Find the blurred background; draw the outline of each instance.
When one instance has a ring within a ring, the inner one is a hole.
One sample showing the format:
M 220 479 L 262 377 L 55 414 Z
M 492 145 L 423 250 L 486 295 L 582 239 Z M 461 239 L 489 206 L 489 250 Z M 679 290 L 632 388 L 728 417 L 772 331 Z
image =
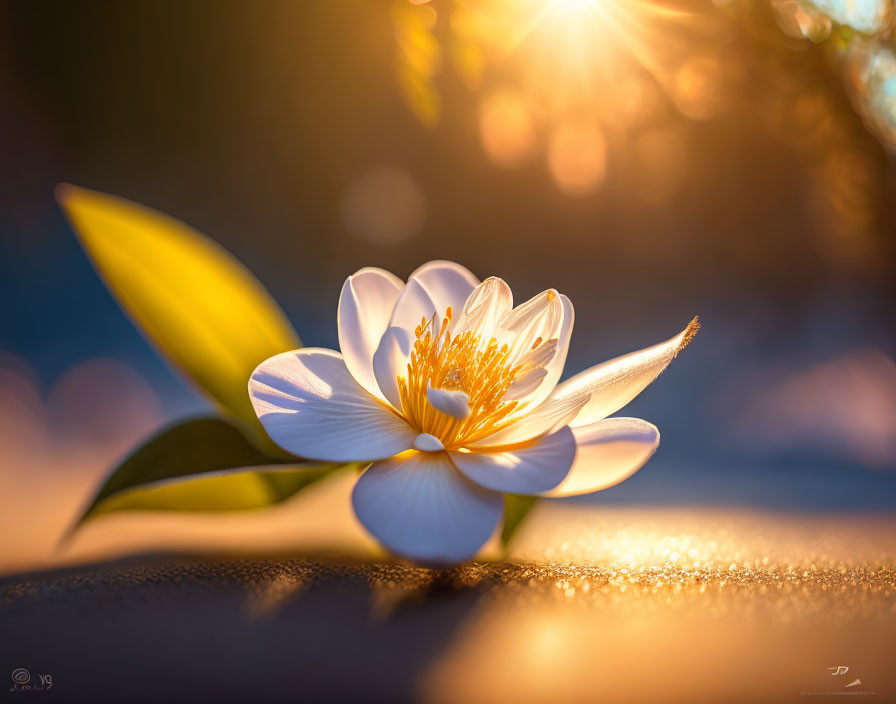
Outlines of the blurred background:
M 206 404 L 146 344 L 99 281 L 52 198 L 54 186 L 63 181 L 123 196 L 183 219 L 233 252 L 272 291 L 308 346 L 337 347 L 335 308 L 343 279 L 365 265 L 381 266 L 403 277 L 428 259 L 447 258 L 509 281 L 519 301 L 552 286 L 571 296 L 577 316 L 566 376 L 608 358 L 667 339 L 699 313 L 704 329 L 686 353 L 624 412 L 658 424 L 664 438 L 656 457 L 631 480 L 585 500 L 608 504 L 737 506 L 806 511 L 891 512 L 896 506 L 896 169 L 896 57 L 891 39 L 892 3 L 887 0 L 687 0 L 683 1 L 569 0 L 218 2 L 2 2 L 0 11 L 0 492 L 10 511 L 55 534 L 119 457 L 169 419 L 206 411 Z M 22 538 L 21 552 L 44 549 Z

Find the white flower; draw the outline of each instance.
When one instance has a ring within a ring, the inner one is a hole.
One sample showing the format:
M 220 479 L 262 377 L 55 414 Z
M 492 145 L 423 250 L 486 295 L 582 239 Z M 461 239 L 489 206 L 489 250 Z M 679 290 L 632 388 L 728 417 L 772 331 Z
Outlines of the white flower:
M 406 284 L 382 269 L 366 268 L 346 279 L 338 305 L 338 333 L 342 353 L 311 347 L 281 354 L 264 361 L 252 375 L 248 389 L 254 408 L 271 439 L 289 452 L 313 460 L 373 462 L 359 478 L 352 496 L 355 513 L 366 528 L 393 553 L 425 563 L 448 564 L 469 560 L 493 533 L 503 514 L 503 493 L 559 497 L 589 493 L 612 486 L 630 476 L 650 458 L 660 441 L 654 425 L 635 418 L 608 418 L 650 384 L 697 332 L 696 318 L 682 333 L 663 343 L 593 367 L 559 385 L 575 316 L 569 298 L 551 289 L 514 308 L 510 288 L 498 277 L 480 283 L 466 268 L 450 262 L 434 260 L 415 271 Z

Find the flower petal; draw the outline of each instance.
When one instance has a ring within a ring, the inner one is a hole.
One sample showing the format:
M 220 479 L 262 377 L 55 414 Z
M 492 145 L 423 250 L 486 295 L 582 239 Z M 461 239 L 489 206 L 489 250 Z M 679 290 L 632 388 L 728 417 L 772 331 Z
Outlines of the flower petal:
M 363 525 L 391 552 L 423 563 L 447 565 L 470 560 L 493 533 L 502 515 L 503 501 L 501 495 L 484 489 L 474 484 L 460 474 L 444 452 L 412 452 L 371 465 L 357 481 L 352 497 L 355 513 Z
M 398 375 L 405 376 L 407 372 L 407 362 L 411 348 L 412 340 L 410 333 L 402 327 L 390 327 L 384 333 L 373 357 L 373 368 L 377 384 L 383 395 L 396 410 L 401 410 L 401 402 L 398 384 Z
M 454 336 L 458 335 L 469 330 L 474 330 L 481 336 L 484 343 L 488 342 L 494 334 L 499 322 L 513 309 L 513 298 L 511 289 L 503 280 L 497 277 L 490 277 L 476 287 L 469 295 L 457 317 L 454 327 Z
M 517 359 L 531 350 L 537 340 L 544 341 L 556 336 L 561 326 L 563 314 L 563 305 L 559 294 L 552 288 L 535 296 L 507 313 L 499 324 L 501 331 L 510 336 L 513 355 Z
M 455 317 L 461 313 L 465 303 L 475 287 L 479 285 L 479 280 L 466 268 L 453 262 L 441 260 L 434 260 L 423 265 L 413 272 L 409 278 L 409 282 L 416 281 L 423 287 L 435 305 L 436 311 L 440 316 L 444 315 L 447 307 L 451 306 Z
M 366 268 L 360 270 L 346 280 L 339 299 L 337 321 L 340 348 L 347 367 L 358 382 L 371 393 L 382 398 L 373 370 L 373 355 L 386 328 L 396 302 L 404 286 L 401 280 L 385 270 L 374 268 Z
M 552 397 L 558 399 L 583 393 L 589 395 L 589 401 L 570 424 L 574 426 L 587 425 L 602 419 L 624 407 L 652 382 L 690 341 L 699 329 L 698 319 L 694 318 L 680 334 L 663 343 L 623 356 L 595 366 L 558 385 Z
M 543 367 L 547 367 L 557 353 L 558 347 L 558 340 L 555 338 L 544 342 L 521 357 L 518 363 L 532 368 Z
M 411 340 L 415 339 L 414 331 L 424 318 L 428 321 L 434 319 L 437 327 L 440 323 L 441 315 L 437 310 L 435 303 L 420 283 L 415 280 L 410 280 L 397 299 L 387 327 L 399 327 L 404 329 L 409 333 Z
M 588 394 L 568 395 L 561 399 L 551 398 L 503 429 L 470 444 L 469 447 L 479 450 L 491 447 L 500 447 L 522 443 L 547 434 L 569 424 L 577 415 L 589 399 Z
M 562 374 L 566 360 L 574 322 L 574 309 L 570 300 L 567 296 L 560 294 L 560 299 L 562 306 L 562 318 L 559 331 L 557 335 L 557 351 L 545 366 L 548 372 L 544 381 L 530 400 L 530 406 L 534 407 L 548 397 L 555 388 Z
M 416 437 L 414 444 L 414 449 L 419 451 L 432 452 L 440 451 L 445 449 L 440 439 L 428 433 L 421 433 Z
M 654 453 L 658 446 L 660 438 L 658 429 L 648 422 L 634 418 L 610 418 L 585 426 L 572 428 L 577 446 L 576 456 L 572 468 L 562 482 L 544 495 L 550 497 L 561 497 L 585 494 L 601 490 L 617 484 L 635 473 Z
M 510 385 L 502 400 L 505 401 L 519 400 L 533 393 L 541 385 L 548 373 L 545 368 L 535 368 L 514 381 Z
M 369 394 L 355 381 L 339 353 L 330 350 L 307 348 L 277 355 L 263 362 L 253 373 L 249 382 L 250 398 L 262 424 L 269 435 L 278 445 L 292 453 L 305 458 L 327 461 L 367 461 L 390 457 L 411 447 L 417 434 L 406 422 Z
M 563 427 L 559 431 L 541 439 L 526 447 L 500 452 L 450 452 L 451 460 L 463 474 L 483 487 L 504 493 L 525 494 L 539 494 L 555 487 L 564 479 L 573 463 L 576 453 L 576 443 L 572 431 L 567 427 Z
M 470 397 L 463 391 L 454 391 L 442 389 L 438 389 L 428 386 L 427 391 L 427 401 L 438 411 L 459 420 L 464 420 L 471 414 L 470 403 Z

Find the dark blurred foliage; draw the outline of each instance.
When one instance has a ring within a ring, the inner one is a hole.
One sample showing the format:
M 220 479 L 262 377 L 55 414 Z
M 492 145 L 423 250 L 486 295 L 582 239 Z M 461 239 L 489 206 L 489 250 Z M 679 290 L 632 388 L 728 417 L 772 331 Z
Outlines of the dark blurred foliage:
M 438 123 L 426 127 L 407 106 L 400 79 L 394 10 L 389 2 L 191 2 L 7 2 L 0 4 L 0 348 L 29 360 L 47 387 L 71 364 L 96 356 L 122 359 L 149 380 L 168 415 L 201 405 L 159 361 L 123 317 L 90 268 L 53 201 L 53 188 L 61 180 L 124 196 L 184 219 L 228 248 L 271 289 L 309 346 L 336 347 L 335 306 L 344 277 L 363 266 L 378 265 L 405 276 L 429 258 L 448 258 L 509 281 L 519 301 L 551 285 L 570 295 L 578 314 L 567 373 L 672 336 L 696 313 L 705 327 L 694 343 L 658 382 L 624 412 L 656 422 L 665 438 L 656 458 L 632 480 L 597 497 L 599 501 L 739 502 L 792 507 L 896 507 L 896 340 L 893 317 L 896 252 L 896 194 L 893 165 L 854 112 L 824 48 L 782 34 L 765 2 L 733 2 L 721 9 L 698 4 L 712 28 L 688 37 L 689 57 L 711 62 L 713 112 L 690 117 L 674 94 L 659 90 L 651 115 L 604 131 L 607 170 L 598 188 L 575 196 L 556 187 L 543 159 L 533 158 L 511 169 L 495 166 L 480 141 L 480 91 L 448 69 L 434 77 L 440 103 Z M 676 178 L 661 198 L 644 197 L 644 180 L 669 170 Z M 671 136 L 672 149 L 650 150 L 652 135 Z M 489 77 L 507 83 L 498 65 Z

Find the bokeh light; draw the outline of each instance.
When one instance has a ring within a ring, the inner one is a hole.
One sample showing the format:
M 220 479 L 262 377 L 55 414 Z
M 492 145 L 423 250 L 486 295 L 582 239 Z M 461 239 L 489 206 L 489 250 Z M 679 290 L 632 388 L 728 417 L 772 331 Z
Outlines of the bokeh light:
M 504 167 L 515 167 L 526 161 L 534 151 L 536 139 L 533 117 L 526 102 L 519 96 L 507 91 L 501 91 L 487 96 L 483 99 L 480 111 L 480 135 L 483 146 L 490 158 L 497 164 Z
M 592 122 L 583 120 L 561 122 L 551 133 L 548 148 L 548 162 L 551 174 L 560 190 L 571 195 L 586 195 L 595 191 L 603 182 L 607 167 L 606 143 L 602 133 L 598 126 Z
M 689 60 L 676 71 L 671 87 L 672 98 L 681 112 L 688 117 L 695 120 L 706 120 L 716 115 L 724 105 L 727 88 L 721 64 L 717 59 L 709 56 L 700 56 Z
M 415 180 L 403 169 L 390 165 L 381 165 L 366 171 L 349 186 L 344 194 L 341 209 L 342 221 L 350 233 L 357 237 L 379 245 L 394 245 L 408 240 L 418 234 L 426 218 L 427 202 L 425 194 Z

